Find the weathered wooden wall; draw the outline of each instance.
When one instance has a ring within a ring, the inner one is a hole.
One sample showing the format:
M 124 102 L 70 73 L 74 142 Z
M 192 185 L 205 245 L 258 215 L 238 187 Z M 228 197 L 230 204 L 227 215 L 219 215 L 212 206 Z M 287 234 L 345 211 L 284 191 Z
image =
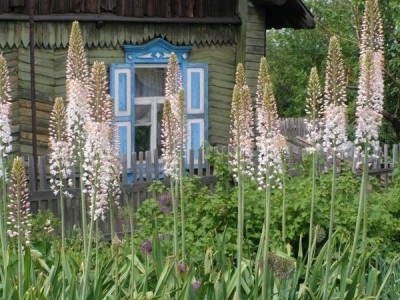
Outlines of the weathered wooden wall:
M 121 16 L 138 17 L 182 17 L 233 16 L 236 11 L 236 0 L 139 0 L 34 0 L 35 4 L 34 10 L 35 14 L 56 14 L 79 13 L 113 13 Z M 0 5 L 0 13 L 8 13 L 29 14 L 29 0 L 1 0 Z
M 212 45 L 214 46 L 195 47 L 190 53 L 189 59 L 192 61 L 204 62 L 208 63 L 209 73 L 208 83 L 209 93 L 208 98 L 209 96 L 209 141 L 211 145 L 227 145 L 229 142 L 229 137 L 230 115 L 232 96 L 235 79 L 236 63 L 235 50 L 236 52 L 236 45 Z
M 235 78 L 235 45 L 206 45 L 204 46 L 194 46 L 189 55 L 189 61 L 207 63 L 209 67 L 209 96 L 209 142 L 213 145 L 226 145 L 229 141 L 229 118 L 233 87 Z M 48 129 L 51 110 L 56 97 L 65 97 L 65 77 L 67 50 L 65 48 L 51 49 L 41 47 L 35 49 L 37 127 L 38 155 L 46 155 L 48 148 Z M 13 92 L 13 124 L 14 144 L 13 151 L 17 152 L 22 155 L 30 155 L 32 150 L 31 104 L 30 99 L 30 65 L 29 49 L 23 48 L 3 50 L 9 65 L 11 76 L 11 85 Z M 124 52 L 122 47 L 111 47 L 86 48 L 87 57 L 90 65 L 96 60 L 104 61 L 106 65 L 113 63 L 122 63 L 124 59 Z

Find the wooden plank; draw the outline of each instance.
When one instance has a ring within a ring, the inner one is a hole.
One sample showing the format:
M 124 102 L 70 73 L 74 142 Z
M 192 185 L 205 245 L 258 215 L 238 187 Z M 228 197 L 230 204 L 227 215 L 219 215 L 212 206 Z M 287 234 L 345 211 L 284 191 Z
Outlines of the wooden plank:
M 101 6 L 100 0 L 85 0 L 84 3 L 84 12 L 87 13 L 100 13 L 100 4 Z
M 132 177 L 133 177 L 132 182 L 136 182 L 137 180 L 138 173 L 137 172 L 137 158 L 136 153 L 132 153 L 131 156 L 131 161 Z
M 139 152 L 139 158 L 137 166 L 138 169 L 139 181 L 144 181 L 143 167 L 144 163 L 144 154 L 143 152 Z
M 393 154 L 392 159 L 392 167 L 395 168 L 397 164 L 398 158 L 398 152 L 399 146 L 398 144 L 394 144 L 393 147 L 393 151 L 392 149 Z
M 227 0 L 223 0 L 222 3 L 222 8 L 223 6 L 222 12 L 223 12 L 225 16 L 234 16 L 236 13 L 236 2 L 238 1 Z
M 220 16 L 221 13 L 220 8 L 219 1 L 211 0 L 207 0 L 207 9 L 206 14 L 207 16 L 211 16 L 215 17 L 216 16 Z
M 191 149 L 189 151 L 189 172 L 190 176 L 193 176 L 194 174 L 194 151 L 195 150 Z
M 159 3 L 159 15 L 160 17 L 169 18 L 171 17 L 171 12 L 170 1 L 172 0 L 160 0 Z
M 181 2 L 181 16 L 184 17 L 193 17 L 194 15 L 194 0 L 186 0 Z
M 201 177 L 203 176 L 203 157 L 204 149 L 202 148 L 199 149 L 198 160 L 198 169 L 197 167 L 198 172 L 198 176 Z
M 116 7 L 116 0 L 101 0 L 101 9 L 108 12 L 112 12 Z
M 8 5 L 12 7 L 23 7 L 25 5 L 25 1 L 27 1 L 26 5 L 29 5 L 29 0 L 3 0 L 5 1 L 1 1 Z
M 68 1 L 52 1 L 51 4 L 51 12 L 54 14 L 62 14 L 67 13 L 69 12 L 69 8 L 70 2 Z
M 147 0 L 146 3 L 145 11 L 145 15 L 149 17 L 155 17 L 156 15 L 156 1 L 154 0 Z
M 39 6 L 38 13 L 41 14 L 50 14 L 51 12 L 51 0 L 42 0 L 39 2 Z
M 383 165 L 385 169 L 388 169 L 389 167 L 389 155 L 388 151 L 389 147 L 388 144 L 384 144 L 384 158 Z M 384 176 L 384 184 L 386 191 L 388 187 L 389 176 L 387 172 Z
M 36 179 L 36 175 L 34 171 L 34 161 L 33 156 L 29 156 L 28 159 L 28 181 L 29 179 L 28 187 L 30 191 L 36 191 L 36 185 L 35 183 Z
M 7 13 L 9 10 L 9 1 L 7 0 L 3 0 L 5 1 L 1 1 L 0 4 L 0 13 Z
M 198 17 L 202 17 L 206 16 L 206 0 L 194 0 L 193 8 L 193 12 L 194 16 Z
M 124 16 L 132 16 L 132 0 L 117 0 L 117 11 L 116 9 L 117 15 Z M 134 2 L 136 2 L 135 0 Z
M 84 12 L 84 1 L 86 0 L 70 0 L 70 12 L 77 13 L 79 13 Z
M 171 17 L 180 17 L 181 0 L 171 0 L 170 4 L 171 6 Z
M 160 167 L 159 164 L 158 150 L 156 149 L 153 150 L 153 154 L 154 168 L 155 180 L 159 180 L 160 178 L 160 172 L 161 174 L 159 167 Z
M 38 170 L 39 186 L 39 190 L 45 190 L 47 189 L 46 170 L 46 160 L 44 156 L 40 156 L 39 158 L 38 156 Z
M 153 174 L 152 158 L 151 151 L 146 151 L 145 153 L 146 171 L 146 180 L 147 182 L 151 182 L 152 180 L 152 172 Z
M 120 159 L 122 167 L 121 173 L 122 177 L 122 184 L 126 184 L 128 183 L 127 172 L 127 163 L 126 156 L 124 156 L 121 158 Z

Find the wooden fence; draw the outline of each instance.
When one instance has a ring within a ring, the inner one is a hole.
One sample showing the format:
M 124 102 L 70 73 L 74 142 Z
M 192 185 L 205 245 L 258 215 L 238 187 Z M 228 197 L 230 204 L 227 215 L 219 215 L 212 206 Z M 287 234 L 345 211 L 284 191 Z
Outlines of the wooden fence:
M 155 197 L 154 193 L 148 191 L 149 185 L 155 180 L 161 180 L 167 187 L 169 183 L 163 176 L 162 166 L 158 159 L 158 153 L 155 149 L 154 153 L 149 151 L 145 152 L 133 153 L 131 159 L 132 167 L 129 171 L 122 169 L 121 180 L 124 192 L 120 201 L 121 205 L 132 207 L 135 212 L 144 200 Z M 29 178 L 29 198 L 32 211 L 36 212 L 39 210 L 51 210 L 57 217 L 60 216 L 60 209 L 58 203 L 58 198 L 50 188 L 48 166 L 46 157 L 39 157 L 38 162 L 38 178 L 35 185 L 35 177 L 33 173 L 33 158 L 29 158 L 27 162 Z M 391 173 L 398 160 L 399 148 L 399 143 L 391 146 L 385 144 L 377 158 L 370 161 L 369 174 L 378 177 L 383 186 L 387 187 L 391 180 Z M 215 184 L 216 178 L 213 173 L 213 167 L 209 161 L 203 157 L 203 151 L 199 151 L 198 162 L 200 163 L 196 164 L 193 150 L 189 151 L 189 159 L 186 165 L 186 171 L 189 176 L 197 175 L 204 184 L 209 185 Z M 66 225 L 68 231 L 75 225 L 80 224 L 81 217 L 79 179 L 79 174 L 75 173 L 72 187 L 68 189 L 69 193 L 73 195 L 72 199 L 67 199 L 65 205 Z M 297 133 L 301 133 L 301 121 L 293 121 L 298 123 L 297 129 L 292 130 L 292 134 L 288 134 L 288 138 L 290 153 L 289 158 L 290 168 L 295 166 L 302 162 L 306 154 L 305 149 L 308 145 L 302 136 L 296 136 Z M 341 159 L 351 165 L 355 173 L 360 173 L 356 165 L 352 148 L 342 150 Z M 117 231 L 122 232 L 127 221 L 119 214 L 115 215 Z M 100 227 L 105 235 L 109 234 L 109 217 Z M 329 161 L 325 160 L 320 166 L 320 170 L 322 171 L 329 167 Z M 227 147 L 219 147 L 218 150 L 223 151 L 227 151 Z M 130 184 L 127 183 L 130 178 Z
M 132 168 L 128 170 L 126 168 L 122 170 L 121 181 L 123 190 L 119 202 L 122 207 L 129 206 L 136 212 L 143 201 L 156 196 L 153 192 L 148 192 L 148 187 L 156 180 L 161 180 L 168 188 L 169 184 L 169 180 L 164 178 L 162 167 L 158 159 L 158 150 L 153 152 L 149 151 L 136 153 L 132 153 Z M 26 162 L 28 173 L 28 181 L 29 199 L 32 212 L 49 210 L 53 212 L 57 218 L 60 216 L 60 208 L 58 204 L 59 196 L 54 194 L 50 187 L 50 174 L 49 176 L 47 157 L 41 155 L 38 159 L 38 173 L 36 177 L 33 171 L 33 166 L 34 162 L 33 157 L 29 157 Z M 65 205 L 64 209 L 65 213 L 67 231 L 71 230 L 74 225 L 80 224 L 81 216 L 81 207 L 79 183 L 79 173 L 73 172 L 75 175 L 72 181 L 72 186 L 66 190 L 73 196 L 70 198 L 65 198 Z M 212 167 L 208 161 L 203 156 L 203 151 L 199 151 L 195 164 L 194 150 L 190 150 L 186 173 L 190 176 L 196 175 L 203 184 L 211 186 L 216 182 L 216 178 L 212 173 Z M 115 215 L 117 233 L 125 231 L 123 226 L 128 226 L 129 220 L 117 212 Z M 109 216 L 104 222 L 100 222 L 99 226 L 103 233 L 107 236 L 110 232 Z M 127 182 L 129 178 L 131 183 Z

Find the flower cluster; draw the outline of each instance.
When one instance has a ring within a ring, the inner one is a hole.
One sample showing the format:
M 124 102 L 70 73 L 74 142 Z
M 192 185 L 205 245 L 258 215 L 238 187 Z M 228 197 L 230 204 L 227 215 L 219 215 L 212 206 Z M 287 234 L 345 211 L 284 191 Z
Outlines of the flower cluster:
M 69 145 L 67 131 L 66 109 L 62 98 L 56 98 L 50 118 L 49 135 L 49 149 L 51 150 L 49 156 L 51 180 L 50 180 L 51 188 L 54 192 L 57 195 L 61 188 L 64 187 L 65 180 L 72 175 L 73 160 L 72 157 L 71 148 Z
M 150 240 L 146 240 L 142 242 L 140 248 L 141 252 L 146 255 L 151 255 L 152 253 L 153 248 L 152 246 L 152 242 Z
M 15 238 L 19 236 L 26 245 L 29 245 L 30 241 L 30 233 L 31 225 L 30 220 L 31 216 L 30 211 L 30 204 L 28 198 L 28 193 L 27 182 L 23 160 L 19 157 L 14 159 L 11 173 L 11 177 L 9 189 L 9 202 L 8 207 L 9 211 L 8 222 L 9 228 L 7 232 L 11 238 Z
M 347 97 L 344 67 L 343 59 L 340 45 L 338 40 L 335 36 L 330 39 L 328 54 L 326 72 L 324 95 L 324 118 L 323 151 L 329 154 L 328 158 L 336 155 L 336 151 L 347 141 L 346 128 L 347 121 L 346 112 L 347 107 L 346 102 Z
M 384 47 L 384 41 L 383 26 L 382 19 L 379 7 L 378 0 L 365 0 L 365 8 L 362 21 L 361 32 L 361 46 L 360 44 L 361 56 L 366 54 L 367 50 L 371 50 L 374 52 L 381 52 L 383 55 Z
M 193 282 L 191 286 L 192 287 L 192 291 L 195 293 L 199 290 L 202 284 L 202 281 L 201 280 L 197 280 Z
M 104 62 L 95 61 L 92 68 L 89 81 L 88 90 L 87 110 L 88 116 L 92 121 L 105 123 L 111 126 L 113 118 L 113 102 L 111 96 L 107 93 L 108 85 L 106 68 Z
M 89 76 L 89 71 L 81 33 L 80 27 L 78 22 L 74 21 L 72 25 L 69 42 L 67 57 L 66 75 L 67 81 L 76 80 L 81 82 L 85 84 Z
M 160 211 L 166 214 L 172 211 L 172 203 L 173 199 L 172 198 L 172 194 L 169 192 L 165 192 L 157 197 L 158 204 Z
M 4 56 L 0 53 L 0 153 L 1 157 L 0 161 L 0 176 L 4 175 L 1 170 L 3 170 L 2 165 L 3 158 L 10 152 L 12 148 L 11 143 L 12 140 L 10 124 L 11 98 L 10 92 L 11 92 L 9 75 L 7 65 Z
M 307 117 L 305 121 L 306 129 L 307 130 L 306 139 L 311 146 L 306 149 L 309 153 L 313 153 L 321 149 L 322 130 L 323 122 L 322 123 L 323 115 L 323 101 L 321 88 L 318 75 L 317 68 L 314 66 L 311 70 L 310 75 L 307 92 L 306 105 L 305 113 Z
M 85 155 L 84 165 L 85 175 L 84 173 L 86 190 L 89 196 L 90 204 L 89 212 L 90 216 L 94 215 L 94 220 L 100 217 L 104 221 L 108 207 L 108 202 L 110 182 L 113 178 L 112 169 L 113 167 L 111 158 L 112 156 L 110 144 L 111 136 L 111 128 L 106 124 L 98 122 L 88 122 L 85 127 L 87 132 L 87 136 L 84 147 L 84 157 Z
M 361 70 L 359 79 L 358 90 L 356 114 L 356 137 L 355 141 L 356 147 L 355 155 L 359 158 L 364 158 L 366 154 L 375 157 L 379 150 L 378 133 L 382 118 L 381 113 L 383 108 L 384 86 L 383 76 L 384 60 L 383 45 L 384 47 L 382 21 L 377 0 L 367 0 L 363 17 L 361 36 L 361 50 L 360 62 Z
M 84 139 L 83 127 L 88 117 L 87 105 L 88 91 L 87 87 L 81 82 L 77 80 L 72 80 L 68 82 L 67 93 L 67 107 L 66 111 L 68 136 L 69 136 L 71 140 L 76 142 L 77 139 Z
M 115 139 L 116 131 L 112 123 L 113 115 L 113 101 L 107 91 L 108 87 L 106 67 L 103 62 L 95 61 L 89 75 L 86 56 L 78 22 L 74 22 L 71 31 L 67 60 L 67 106 L 65 110 L 67 139 L 55 145 L 54 152 L 65 159 L 71 153 L 79 158 L 80 165 L 83 169 L 81 189 L 88 194 L 90 203 L 89 214 L 95 219 L 100 218 L 104 220 L 108 209 L 109 197 L 113 197 L 115 204 L 120 194 L 118 181 L 121 167 L 118 161 L 119 139 Z M 64 144 L 73 148 L 70 150 L 61 148 Z
M 288 256 L 279 253 L 271 252 L 268 255 L 268 261 L 271 266 L 273 271 L 275 275 L 276 276 L 281 279 L 288 279 L 292 278 L 296 269 L 296 261 L 292 258 Z
M 272 188 L 276 183 L 279 187 L 279 176 L 283 170 L 283 158 L 287 151 L 287 145 L 284 136 L 280 133 L 278 116 L 275 98 L 273 92 L 272 84 L 268 73 L 266 59 L 262 58 L 260 63 L 260 67 L 258 80 L 256 104 L 257 125 L 256 127 L 258 135 L 256 139 L 257 143 L 258 157 L 258 181 L 260 188 L 264 188 L 269 184 Z
M 382 61 L 379 53 L 375 53 L 369 50 L 363 55 L 361 63 L 361 75 L 359 81 L 359 87 L 357 99 L 356 117 L 357 123 L 355 144 L 356 142 L 356 157 L 364 157 L 365 153 L 363 151 L 364 146 L 367 147 L 366 151 L 374 157 L 380 149 L 378 138 L 382 117 L 381 112 L 383 108 L 383 86 Z
M 175 54 L 171 53 L 170 59 L 168 64 L 165 90 L 166 98 L 164 104 L 162 124 L 161 134 L 162 142 L 162 156 L 165 174 L 176 179 L 178 176 L 180 161 L 183 159 L 186 147 L 186 138 L 187 134 L 186 129 L 186 111 L 184 93 L 178 61 Z
M 230 128 L 231 137 L 230 140 L 230 145 L 232 149 L 231 153 L 231 164 L 233 167 L 234 177 L 236 181 L 239 181 L 239 173 L 241 173 L 253 177 L 254 170 L 253 155 L 254 150 L 253 115 L 253 108 L 250 91 L 246 81 L 244 68 L 242 64 L 238 64 L 236 75 L 236 79 L 233 94 L 231 113 L 231 118 L 232 122 Z

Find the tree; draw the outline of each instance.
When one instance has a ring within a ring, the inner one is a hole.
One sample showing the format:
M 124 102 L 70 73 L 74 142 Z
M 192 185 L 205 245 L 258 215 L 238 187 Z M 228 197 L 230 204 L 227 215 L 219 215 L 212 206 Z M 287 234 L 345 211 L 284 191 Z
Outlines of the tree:
M 325 73 L 325 62 L 328 50 L 328 42 L 331 36 L 337 36 L 342 47 L 346 72 L 346 82 L 349 102 L 348 107 L 349 123 L 354 124 L 355 101 L 357 93 L 357 82 L 359 74 L 359 51 L 361 20 L 364 7 L 364 0 L 305 0 L 306 4 L 314 15 L 317 24 L 314 30 L 271 30 L 267 32 L 267 45 L 266 56 L 269 62 L 269 68 L 274 85 L 279 114 L 285 117 L 303 116 L 306 94 L 306 90 L 309 72 L 312 67 L 317 67 L 321 74 Z M 384 25 L 385 43 L 385 101 L 383 115 L 386 120 L 382 129 L 381 140 L 388 143 L 400 140 L 400 46 L 398 42 L 400 38 L 400 3 L 396 0 L 379 0 Z M 350 125 L 349 132 L 351 136 L 354 132 L 354 127 Z

